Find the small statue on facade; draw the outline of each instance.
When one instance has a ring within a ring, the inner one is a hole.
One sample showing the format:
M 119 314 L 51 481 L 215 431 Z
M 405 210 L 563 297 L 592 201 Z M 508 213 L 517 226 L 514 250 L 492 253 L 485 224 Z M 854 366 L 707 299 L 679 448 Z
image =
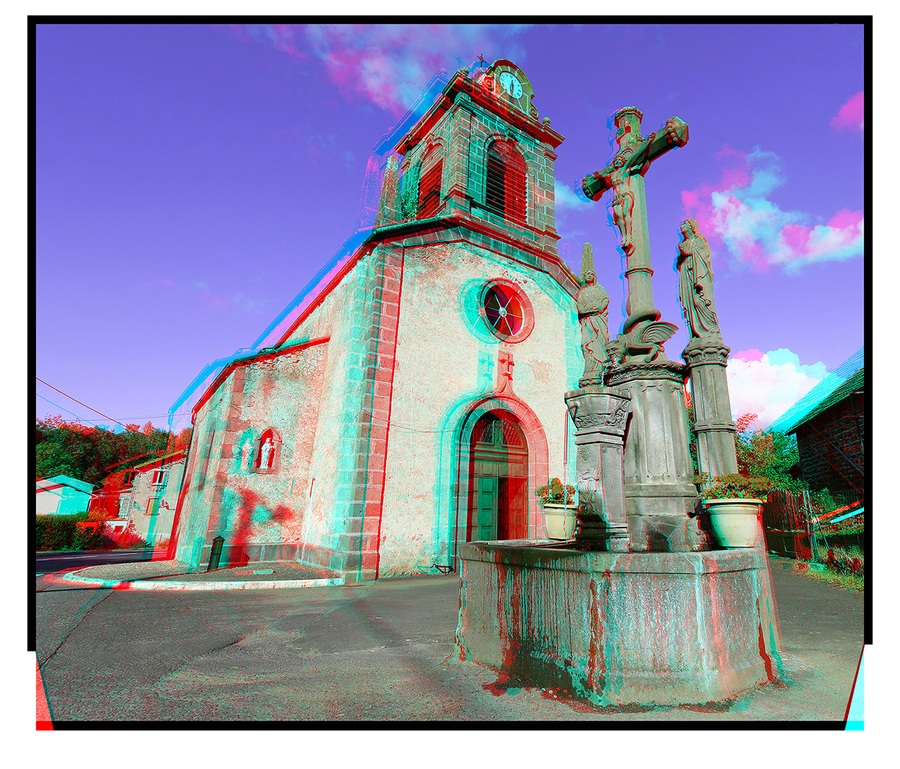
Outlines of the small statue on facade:
M 249 470 L 251 466 L 251 459 L 253 451 L 253 447 L 250 439 L 246 440 L 241 448 L 241 470 Z
M 260 459 L 260 467 L 263 469 L 268 469 L 271 467 L 272 453 L 274 449 L 274 444 L 270 435 L 263 444 L 261 448 Z
M 696 219 L 687 219 L 680 224 L 682 240 L 678 245 L 678 254 L 676 260 L 676 266 L 679 272 L 679 295 L 686 322 L 690 328 L 692 339 L 704 335 L 720 335 L 718 321 L 713 298 L 713 273 L 711 267 L 711 249 L 706 239 L 699 231 Z
M 591 379 L 600 380 L 606 360 L 606 344 L 609 339 L 607 313 L 609 298 L 604 287 L 596 283 L 596 274 L 594 270 L 592 245 L 586 242 L 583 249 L 581 281 L 582 285 L 576 297 L 576 304 L 581 331 L 581 347 L 585 362 L 584 372 L 582 379 Z

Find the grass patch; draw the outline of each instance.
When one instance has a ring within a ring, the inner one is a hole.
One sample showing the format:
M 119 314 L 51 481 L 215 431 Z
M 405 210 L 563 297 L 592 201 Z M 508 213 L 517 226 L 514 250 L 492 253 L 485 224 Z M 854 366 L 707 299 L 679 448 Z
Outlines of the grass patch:
M 865 584 L 863 574 L 844 573 L 830 569 L 826 566 L 819 564 L 810 564 L 811 568 L 804 572 L 815 580 L 835 586 L 859 592 L 864 592 Z
M 818 581 L 858 592 L 864 592 L 865 584 L 865 552 L 860 548 L 855 546 L 843 547 L 829 547 L 827 542 L 821 542 L 817 544 L 815 555 L 816 557 L 814 562 L 801 562 L 806 568 L 801 568 L 801 572 L 806 574 Z

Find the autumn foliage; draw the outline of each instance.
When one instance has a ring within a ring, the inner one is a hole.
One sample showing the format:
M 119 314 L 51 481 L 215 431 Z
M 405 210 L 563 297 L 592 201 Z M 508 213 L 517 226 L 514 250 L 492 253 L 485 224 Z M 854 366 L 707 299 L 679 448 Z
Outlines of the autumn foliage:
M 169 431 L 157 429 L 149 421 L 142 427 L 136 424 L 126 425 L 126 431 L 115 433 L 103 428 L 65 421 L 61 416 L 52 416 L 36 421 L 35 469 L 36 479 L 64 475 L 111 489 L 120 488 L 125 479 L 125 469 L 116 467 L 120 463 L 142 456 L 149 459 L 187 447 L 190 436 L 189 428 L 173 436 Z

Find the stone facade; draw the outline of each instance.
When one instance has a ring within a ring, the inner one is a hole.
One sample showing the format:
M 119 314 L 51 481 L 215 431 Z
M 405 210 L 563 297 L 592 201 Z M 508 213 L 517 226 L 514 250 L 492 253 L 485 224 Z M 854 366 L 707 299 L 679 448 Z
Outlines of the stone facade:
M 168 544 L 170 538 L 185 462 L 185 452 L 142 463 L 133 468 L 134 473 L 130 488 L 121 490 L 119 501 L 119 517 L 133 521 L 135 533 L 150 544 L 159 546 Z
M 543 532 L 543 518 L 533 491 L 551 477 L 574 478 L 575 449 L 562 396 L 581 370 L 575 302 L 577 279 L 558 256 L 554 223 L 553 151 L 564 138 L 538 120 L 525 74 L 509 62 L 499 60 L 473 78 L 461 71 L 451 79 L 428 112 L 394 145 L 400 162 L 388 165 L 374 230 L 334 271 L 326 285 L 293 316 L 273 345 L 226 365 L 194 407 L 194 430 L 169 553 L 199 569 L 206 565 L 214 536 L 226 538 L 221 564 L 286 558 L 359 579 L 454 569 L 459 544 L 471 535 L 473 504 L 494 504 L 494 531 L 522 525 L 526 537 Z M 483 426 L 498 415 L 502 426 L 493 455 L 483 446 Z M 526 458 L 512 472 L 513 435 L 523 436 Z M 518 80 L 520 97 L 498 86 L 501 77 Z M 499 145 L 507 167 L 488 166 Z

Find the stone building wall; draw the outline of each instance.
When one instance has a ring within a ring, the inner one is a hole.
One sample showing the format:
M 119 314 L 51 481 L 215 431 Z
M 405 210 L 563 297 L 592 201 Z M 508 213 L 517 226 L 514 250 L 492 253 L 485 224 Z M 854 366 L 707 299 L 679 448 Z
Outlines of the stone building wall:
M 382 527 L 379 574 L 412 573 L 431 570 L 435 564 L 446 565 L 453 552 L 458 501 L 457 494 L 460 426 L 477 402 L 493 395 L 498 385 L 498 358 L 501 351 L 513 354 L 513 379 L 502 395 L 522 402 L 536 416 L 547 444 L 549 464 L 544 466 L 538 484 L 553 476 L 574 480 L 574 449 L 562 396 L 578 379 L 577 349 L 566 342 L 578 334 L 573 300 L 548 276 L 525 268 L 516 269 L 510 262 L 484 250 L 453 245 L 436 245 L 405 249 L 396 363 L 394 373 Z M 507 344 L 492 335 L 478 312 L 479 297 L 486 282 L 499 278 L 511 281 L 528 297 L 535 320 L 531 334 L 521 343 Z M 529 536 L 542 536 L 542 519 L 532 485 L 529 489 Z M 536 447 L 529 446 L 530 461 L 538 462 Z
M 170 539 L 185 463 L 184 459 L 138 473 L 134 478 L 133 485 L 126 499 L 127 509 L 123 511 L 135 524 L 135 533 L 147 542 L 158 546 L 166 544 Z M 161 484 L 154 484 L 153 479 L 158 470 L 163 470 L 166 474 Z
M 865 457 L 864 453 L 865 431 L 865 421 L 861 397 L 850 396 L 846 398 L 798 428 L 796 432 L 802 473 L 811 489 L 816 490 L 827 488 L 831 491 L 853 491 L 855 487 L 864 493 L 865 487 Z

